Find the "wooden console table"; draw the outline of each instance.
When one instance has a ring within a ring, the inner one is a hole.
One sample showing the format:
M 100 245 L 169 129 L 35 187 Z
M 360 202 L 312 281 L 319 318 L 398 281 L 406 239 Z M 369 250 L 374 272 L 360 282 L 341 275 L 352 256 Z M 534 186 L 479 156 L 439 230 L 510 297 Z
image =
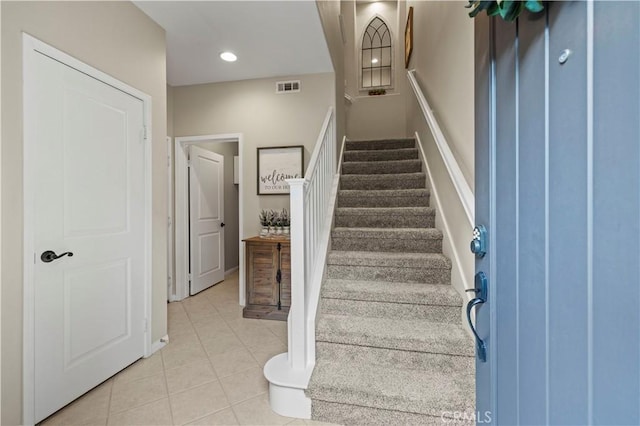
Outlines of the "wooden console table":
M 243 311 L 243 317 L 248 318 L 282 320 L 287 321 L 291 299 L 290 239 L 279 236 L 273 237 L 253 237 L 244 240 L 246 249 L 246 305 Z

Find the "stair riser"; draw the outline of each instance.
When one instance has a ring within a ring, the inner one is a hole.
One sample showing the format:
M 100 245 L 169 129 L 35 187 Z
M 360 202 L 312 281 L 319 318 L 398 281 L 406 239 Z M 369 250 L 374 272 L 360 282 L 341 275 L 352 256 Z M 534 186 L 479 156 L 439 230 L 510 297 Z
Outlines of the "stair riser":
M 367 176 L 353 175 L 342 175 L 340 183 L 340 189 L 351 190 L 389 190 L 412 189 L 420 189 L 425 188 L 425 179 L 424 175 L 399 176 L 397 175 L 379 175 L 372 178 Z
M 433 253 L 442 253 L 442 239 L 407 240 L 399 239 L 389 239 L 359 238 L 334 236 L 332 239 L 332 249 L 340 251 L 374 251 L 394 252 Z
M 337 212 L 335 218 L 335 227 L 351 227 L 376 228 L 380 227 L 385 228 L 431 228 L 435 227 L 435 214 L 429 214 L 417 215 L 399 214 L 395 216 L 383 215 L 369 215 L 343 214 Z
M 382 161 L 403 160 L 418 159 L 418 149 L 393 149 L 391 150 L 363 151 L 345 151 L 344 156 L 344 162 L 357 161 Z
M 428 366 L 437 365 L 438 371 L 455 373 L 461 371 L 469 371 L 471 375 L 475 370 L 475 356 L 454 356 L 430 353 L 351 345 L 319 341 L 316 345 L 316 359 L 337 360 L 350 360 L 355 363 L 394 368 L 401 364 L 403 368 L 421 370 Z
M 337 389 L 328 387 L 308 390 L 307 394 L 313 399 L 312 408 L 312 417 L 314 416 L 313 404 L 317 402 L 328 402 L 336 404 L 355 406 L 352 410 L 357 410 L 361 407 L 375 409 L 375 421 L 379 421 L 381 417 L 385 417 L 380 411 L 390 411 L 388 420 L 393 420 L 385 424 L 399 425 L 412 424 L 404 422 L 398 423 L 396 417 L 406 415 L 410 413 L 437 418 L 443 425 L 442 416 L 453 416 L 453 412 L 465 412 L 472 416 L 475 409 L 475 392 L 471 392 L 467 395 L 450 395 L 450 398 L 434 398 L 435 400 L 428 404 L 421 403 L 410 398 L 402 398 L 395 396 L 377 395 L 366 390 L 357 391 Z M 356 424 L 371 424 L 368 419 L 363 418 L 365 412 L 360 412 Z M 447 389 L 442 389 L 443 394 L 449 393 Z M 347 421 L 340 424 L 354 424 Z M 434 389 L 439 385 L 435 382 Z M 315 414 L 320 418 L 320 413 Z
M 345 151 L 364 150 L 387 150 L 394 149 L 415 148 L 415 141 L 412 139 L 394 139 L 390 140 L 382 140 L 360 141 L 347 141 L 345 147 Z
M 382 302 L 336 299 L 331 299 L 323 298 L 321 301 L 321 313 L 367 317 L 398 319 L 398 318 L 415 319 L 422 319 L 434 322 L 454 323 L 456 324 L 460 323 L 460 307 L 454 307 L 431 305 L 405 304 Z
M 393 282 L 419 283 L 432 284 L 446 284 L 450 283 L 450 269 L 422 268 L 382 267 L 339 265 L 327 265 L 327 274 L 328 278 L 359 280 L 373 280 Z
M 450 425 L 459 425 L 452 419 L 448 419 L 446 424 L 439 416 L 429 416 L 412 413 L 387 410 L 317 400 L 313 400 L 311 418 L 316 421 L 338 424 L 349 425 L 368 425 L 372 426 L 409 425 L 435 426 Z M 474 423 L 470 422 L 465 425 L 471 425 Z
M 406 160 L 397 162 L 393 161 L 367 162 L 349 162 L 343 163 L 342 170 L 343 175 L 358 174 L 394 174 L 417 173 L 422 171 L 422 166 L 420 160 Z
M 338 194 L 338 207 L 428 207 L 430 202 L 429 195 L 413 196 L 399 196 L 377 197 L 350 195 L 342 195 Z
M 455 306 L 459 312 L 462 305 L 462 299 L 456 291 L 449 285 L 440 286 L 417 283 L 412 284 L 404 283 L 395 283 L 391 284 L 378 281 L 363 281 L 327 280 L 322 285 L 322 297 L 335 299 L 381 301 L 392 303 L 424 303 L 428 301 L 431 305 Z

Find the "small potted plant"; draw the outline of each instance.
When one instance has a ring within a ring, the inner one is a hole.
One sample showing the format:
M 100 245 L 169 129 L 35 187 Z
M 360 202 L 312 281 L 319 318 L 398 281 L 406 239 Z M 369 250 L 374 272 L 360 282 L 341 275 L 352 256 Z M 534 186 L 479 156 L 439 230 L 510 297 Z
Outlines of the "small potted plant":
M 283 231 L 283 219 L 280 213 L 278 212 L 274 212 L 275 223 L 276 229 L 276 235 L 282 235 Z
M 260 214 L 259 215 L 259 219 L 261 226 L 260 237 L 265 237 L 268 235 L 269 229 L 268 231 L 269 223 L 269 214 L 270 213 L 265 210 L 261 210 Z
M 269 235 L 274 235 L 275 233 L 275 211 L 271 210 L 267 212 L 268 226 L 268 231 Z
M 286 209 L 283 209 L 280 215 L 281 220 L 283 229 L 283 234 L 286 236 L 290 235 L 290 218 Z

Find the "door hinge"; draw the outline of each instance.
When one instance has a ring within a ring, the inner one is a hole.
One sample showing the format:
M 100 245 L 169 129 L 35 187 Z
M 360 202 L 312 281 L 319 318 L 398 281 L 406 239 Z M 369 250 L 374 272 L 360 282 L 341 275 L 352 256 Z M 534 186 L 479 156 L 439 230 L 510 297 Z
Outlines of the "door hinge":
M 143 126 L 143 139 L 146 140 L 148 139 L 148 135 L 147 126 L 145 126 L 147 125 Z
M 172 225 L 172 218 L 170 217 L 168 217 L 168 222 L 167 220 L 168 227 L 171 227 Z
M 148 332 L 148 320 L 146 317 L 143 321 L 143 330 L 145 333 Z
M 171 156 L 167 156 L 167 167 L 170 168 L 171 166 Z
M 193 281 L 192 280 L 192 274 L 190 273 L 189 272 L 188 277 L 189 282 Z

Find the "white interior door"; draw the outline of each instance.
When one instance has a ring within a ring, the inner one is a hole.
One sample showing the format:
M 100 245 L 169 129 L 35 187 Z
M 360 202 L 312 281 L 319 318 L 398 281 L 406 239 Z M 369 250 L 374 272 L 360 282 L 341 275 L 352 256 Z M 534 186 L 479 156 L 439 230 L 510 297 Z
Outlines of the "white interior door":
M 190 294 L 193 295 L 223 280 L 224 274 L 224 156 L 194 146 L 190 146 L 189 165 L 190 255 Z
M 34 248 L 33 258 L 34 268 L 34 326 L 35 422 L 41 420 L 144 355 L 145 334 L 144 302 L 145 256 L 145 175 L 144 106 L 141 100 L 37 52 L 28 84 L 33 88 L 25 99 L 35 148 L 28 161 L 34 192 L 25 194 L 34 205 L 32 221 Z M 45 255 L 46 250 L 68 255 L 54 259 Z

